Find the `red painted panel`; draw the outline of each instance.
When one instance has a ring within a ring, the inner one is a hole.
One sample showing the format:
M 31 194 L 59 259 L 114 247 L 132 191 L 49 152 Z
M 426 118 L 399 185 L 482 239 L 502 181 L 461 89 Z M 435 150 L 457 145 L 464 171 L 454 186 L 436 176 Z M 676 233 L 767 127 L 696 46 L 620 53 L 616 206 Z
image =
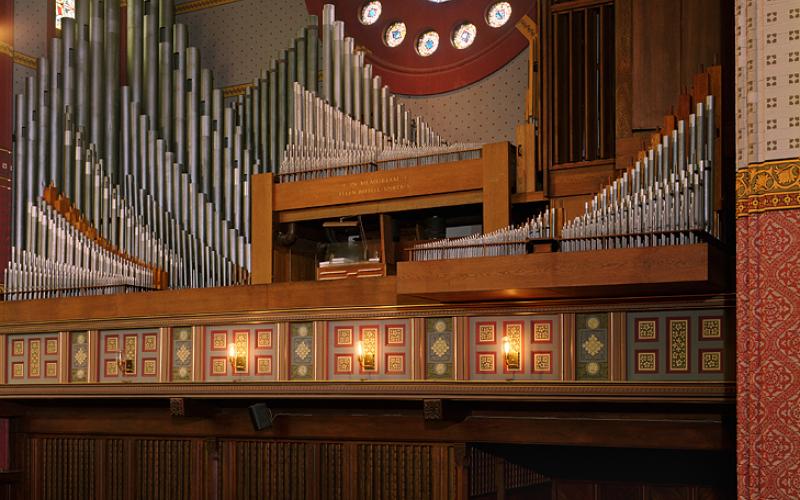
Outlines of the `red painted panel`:
M 787 209 L 743 217 L 737 220 L 737 410 L 738 414 L 737 447 L 739 498 L 796 498 L 800 488 L 800 344 L 797 333 L 800 320 L 800 209 Z
M 515 24 L 526 14 L 536 21 L 535 3 L 528 0 L 507 0 L 512 6 L 512 17 L 502 28 L 490 28 L 485 21 L 486 11 L 496 0 L 453 1 L 439 4 L 422 0 L 406 1 L 384 0 L 381 17 L 372 25 L 364 27 L 357 18 L 364 0 L 306 0 L 308 11 L 321 17 L 323 3 L 333 3 L 336 7 L 336 19 L 345 22 L 345 36 L 353 36 L 357 46 L 363 46 L 367 52 L 367 61 L 374 65 L 374 70 L 395 93 L 415 95 L 437 94 L 461 88 L 482 79 L 500 69 L 527 47 L 527 39 L 515 29 Z M 463 50 L 455 49 L 449 41 L 453 30 L 465 21 L 477 26 L 477 35 L 472 46 Z M 430 57 L 420 57 L 415 50 L 415 43 L 418 36 L 431 28 L 440 34 L 439 49 Z M 399 47 L 389 48 L 383 42 L 383 33 L 387 26 L 396 21 L 403 21 L 407 27 L 406 39 Z

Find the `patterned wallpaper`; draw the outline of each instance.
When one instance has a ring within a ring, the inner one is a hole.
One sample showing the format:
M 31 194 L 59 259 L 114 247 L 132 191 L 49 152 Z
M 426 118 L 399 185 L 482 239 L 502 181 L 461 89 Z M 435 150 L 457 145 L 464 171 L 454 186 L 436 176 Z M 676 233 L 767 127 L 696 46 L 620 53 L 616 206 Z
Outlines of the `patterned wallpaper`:
M 190 43 L 200 49 L 202 65 L 212 70 L 215 76 L 215 85 L 223 87 L 251 81 L 282 50 L 287 49 L 289 42 L 306 23 L 308 14 L 303 0 L 243 0 L 234 3 L 182 15 L 177 19 L 188 26 Z M 523 118 L 527 80 L 527 53 L 523 52 L 498 72 L 472 85 L 450 93 L 433 96 L 404 96 L 400 99 L 412 112 L 425 118 L 433 128 L 449 141 L 466 141 L 489 142 L 514 139 L 514 127 Z M 278 12 L 281 22 L 271 22 L 265 30 L 265 20 L 273 18 Z
M 737 169 L 749 164 L 772 160 L 800 157 L 800 3 L 796 0 L 736 0 L 736 39 Z
M 215 85 L 222 87 L 249 82 L 259 75 L 261 69 L 268 68 L 270 62 L 280 51 L 288 48 L 290 42 L 307 23 L 308 15 L 304 0 L 243 0 L 236 2 L 185 14 L 177 17 L 177 21 L 187 25 L 190 45 L 198 47 L 202 65 L 214 71 Z
M 45 0 L 14 0 L 14 50 L 36 57 L 44 56 L 46 49 L 46 30 L 43 24 L 46 17 L 46 5 Z M 24 92 L 24 79 L 28 76 L 35 76 L 35 70 L 16 64 L 14 70 L 13 90 L 15 94 Z

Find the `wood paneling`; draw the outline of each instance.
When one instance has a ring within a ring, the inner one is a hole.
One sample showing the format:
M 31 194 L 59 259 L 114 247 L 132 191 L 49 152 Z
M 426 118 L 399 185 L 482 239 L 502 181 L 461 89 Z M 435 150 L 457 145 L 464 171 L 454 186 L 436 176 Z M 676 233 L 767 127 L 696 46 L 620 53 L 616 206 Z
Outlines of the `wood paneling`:
M 291 500 L 356 499 L 439 500 L 463 498 L 463 447 L 448 444 L 378 443 L 342 443 L 301 441 L 235 440 L 210 441 L 203 438 L 181 439 L 130 436 L 114 439 L 97 436 L 33 436 L 21 438 L 20 462 L 27 485 L 25 497 L 34 499 L 83 500 L 90 498 L 130 500 L 241 498 L 271 498 Z
M 682 89 L 691 85 L 693 76 L 702 68 L 720 62 L 723 46 L 721 19 L 726 2 L 718 0 L 633 0 L 631 17 L 632 47 L 632 72 L 633 92 L 631 129 L 654 129 L 662 125 L 662 116 L 669 111 Z
M 634 0 L 632 18 L 633 54 L 632 78 L 633 82 L 632 129 L 654 129 L 660 125 L 666 112 L 679 94 L 681 85 L 680 36 L 680 4 L 672 0 Z
M 584 289 L 587 294 L 608 293 L 624 294 L 657 286 L 664 290 L 670 286 L 696 291 L 706 287 L 716 288 L 722 286 L 726 260 L 719 250 L 706 244 L 669 247 L 617 249 L 587 252 L 531 254 L 520 256 L 473 258 L 466 264 L 461 260 L 402 262 L 398 264 L 397 287 L 398 294 L 448 301 L 474 300 L 478 298 L 501 299 L 555 296 L 562 294 L 577 295 Z M 648 283 L 641 283 L 646 275 Z

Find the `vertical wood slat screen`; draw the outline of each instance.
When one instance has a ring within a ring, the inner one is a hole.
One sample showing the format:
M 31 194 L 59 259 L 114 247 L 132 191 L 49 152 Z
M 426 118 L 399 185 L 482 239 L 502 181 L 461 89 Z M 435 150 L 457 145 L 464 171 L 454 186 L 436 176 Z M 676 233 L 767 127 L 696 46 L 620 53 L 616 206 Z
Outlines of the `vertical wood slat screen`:
M 125 478 L 125 445 L 123 439 L 108 439 L 105 443 L 105 453 L 103 459 L 105 468 L 104 473 L 105 479 L 104 483 L 105 497 L 108 500 L 124 500 L 126 491 L 124 482 Z
M 366 443 L 358 445 L 356 466 L 358 471 L 358 493 L 356 497 L 360 499 L 417 499 L 422 500 L 438 498 L 431 469 L 433 465 L 434 446 L 429 445 L 375 444 Z
M 315 442 L 258 440 L 220 440 L 212 445 L 204 439 L 157 438 L 133 436 L 116 437 L 82 436 L 27 436 L 20 437 L 19 462 L 25 472 L 26 499 L 74 499 L 101 498 L 111 500 L 147 499 L 162 500 L 205 498 L 272 498 L 305 500 L 350 499 L 445 500 L 461 498 L 459 452 L 455 446 L 444 444 Z
M 549 38 L 552 90 L 552 140 L 553 164 L 561 164 L 614 158 L 615 113 L 614 98 L 615 94 L 614 19 L 613 3 L 604 3 L 570 9 L 560 9 L 552 14 L 552 31 Z
M 470 496 L 480 496 L 493 494 L 497 492 L 496 469 L 496 460 L 494 456 L 482 450 L 474 447 L 470 449 L 470 469 L 469 467 Z
M 187 440 L 139 439 L 135 441 L 136 457 L 136 498 L 149 500 L 174 499 L 191 499 L 192 468 L 191 442 Z
M 40 447 L 41 484 L 37 486 L 34 480 L 29 482 L 29 487 L 33 490 L 41 489 L 43 499 L 64 500 L 94 498 L 95 494 L 94 484 L 95 446 L 95 440 L 86 438 L 76 438 L 54 437 L 29 439 L 27 453 L 32 457 L 36 448 Z
M 313 453 L 313 446 L 306 443 L 291 442 L 248 441 L 229 441 L 225 444 L 234 448 L 235 463 L 234 473 L 229 476 L 223 475 L 222 481 L 233 481 L 233 485 L 223 485 L 223 491 L 235 491 L 236 498 L 274 498 L 303 500 L 309 496 L 307 490 L 311 482 L 308 477 L 315 472 L 307 470 L 307 458 L 309 453 Z

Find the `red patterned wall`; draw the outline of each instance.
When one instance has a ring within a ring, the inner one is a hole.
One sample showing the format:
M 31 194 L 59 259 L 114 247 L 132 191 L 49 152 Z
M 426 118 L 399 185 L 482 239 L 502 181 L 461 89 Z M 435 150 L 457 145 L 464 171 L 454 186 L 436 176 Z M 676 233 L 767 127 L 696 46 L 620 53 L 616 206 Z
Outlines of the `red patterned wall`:
M 0 50 L 0 284 L 3 279 L 3 271 L 10 258 L 11 189 L 12 163 L 11 151 L 12 147 L 13 115 L 13 58 L 9 55 Z M 13 0 L 0 0 L 0 44 L 13 45 Z
M 743 499 L 772 498 L 797 498 L 800 484 L 800 210 L 779 210 L 740 218 L 737 222 L 737 297 L 738 438 L 739 497 Z

